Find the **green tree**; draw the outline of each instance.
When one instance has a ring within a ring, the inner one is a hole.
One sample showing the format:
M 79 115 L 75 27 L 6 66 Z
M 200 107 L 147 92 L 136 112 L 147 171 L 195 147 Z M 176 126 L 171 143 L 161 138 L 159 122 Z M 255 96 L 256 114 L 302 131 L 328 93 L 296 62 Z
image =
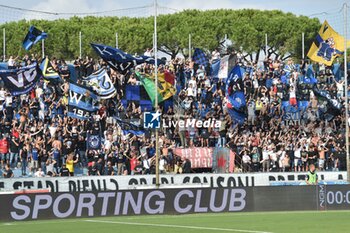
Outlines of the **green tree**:
M 285 13 L 276 10 L 270 11 L 264 11 L 247 9 L 241 10 L 222 10 L 205 11 L 193 10 L 186 10 L 176 14 L 162 15 L 158 16 L 158 49 L 174 57 L 180 52 L 186 55 L 188 46 L 188 35 L 192 34 L 192 46 L 197 47 L 210 51 L 221 46 L 226 34 L 232 42 L 234 49 L 243 52 L 245 59 L 255 61 L 259 58 L 260 53 L 265 51 L 265 34 L 268 34 L 268 57 L 273 55 L 285 60 L 288 57 L 301 58 L 301 33 L 305 32 L 305 47 L 307 51 L 321 25 L 318 19 L 313 19 L 303 16 L 296 16 L 290 13 Z M 53 21 L 37 20 L 12 22 L 0 25 L 0 29 L 6 28 L 6 46 L 7 54 L 22 56 L 26 53 L 41 54 L 41 45 L 36 45 L 29 51 L 25 51 L 22 47 L 22 42 L 30 25 L 34 25 L 49 34 L 45 42 L 45 54 L 69 60 L 79 55 L 79 32 L 82 31 L 82 56 L 92 56 L 97 57 L 91 48 L 90 43 L 100 43 L 115 46 L 115 33 L 118 32 L 119 38 L 119 48 L 131 54 L 137 53 L 142 54 L 148 48 L 152 47 L 153 35 L 153 17 L 144 18 L 110 17 L 99 17 L 89 16 L 84 18 L 74 17 L 67 19 L 61 19 Z M 1 42 L 0 49 L 4 46 Z

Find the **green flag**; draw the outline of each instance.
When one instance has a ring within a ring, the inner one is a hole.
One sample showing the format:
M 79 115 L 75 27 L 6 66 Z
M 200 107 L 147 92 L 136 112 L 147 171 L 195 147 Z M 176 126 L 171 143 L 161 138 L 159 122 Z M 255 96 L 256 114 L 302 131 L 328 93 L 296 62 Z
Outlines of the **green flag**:
M 146 91 L 150 98 L 152 102 L 153 106 L 155 106 L 156 91 L 157 89 L 155 83 L 151 77 L 141 75 L 139 72 L 136 72 L 137 77 L 139 78 Z M 164 100 L 161 94 L 158 91 L 158 103 L 162 102 Z

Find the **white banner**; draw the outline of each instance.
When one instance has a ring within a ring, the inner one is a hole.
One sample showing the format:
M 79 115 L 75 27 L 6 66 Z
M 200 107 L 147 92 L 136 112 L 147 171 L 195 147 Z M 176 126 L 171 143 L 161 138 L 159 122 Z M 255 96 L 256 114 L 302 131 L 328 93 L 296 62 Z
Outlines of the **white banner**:
M 4 191 L 28 189 L 36 189 L 49 188 L 53 192 L 71 192 L 94 191 L 110 191 L 136 189 L 148 188 L 155 184 L 155 175 L 136 175 L 132 176 L 94 176 L 72 177 L 22 178 L 0 179 L 0 191 Z M 160 179 L 160 183 L 167 187 L 177 188 L 178 187 L 210 187 L 214 188 L 219 187 L 238 187 L 261 186 L 268 186 L 277 181 L 282 182 L 296 182 L 305 181 L 306 173 L 254 173 L 238 174 L 183 174 L 161 175 Z M 345 172 L 318 172 L 319 180 L 326 181 L 346 181 L 347 177 Z
M 218 74 L 218 78 L 221 79 L 226 78 L 228 77 L 229 67 L 229 57 L 231 56 L 227 55 L 223 57 L 220 62 L 220 66 Z

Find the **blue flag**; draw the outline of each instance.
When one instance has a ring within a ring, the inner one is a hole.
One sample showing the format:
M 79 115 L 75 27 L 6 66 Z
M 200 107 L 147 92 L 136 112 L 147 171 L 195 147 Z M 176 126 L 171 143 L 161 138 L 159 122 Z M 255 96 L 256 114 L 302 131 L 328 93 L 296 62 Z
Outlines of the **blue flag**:
M 153 107 L 152 102 L 149 97 L 146 91 L 142 85 L 126 85 L 125 89 L 125 93 L 124 97 L 121 101 L 125 109 L 131 103 L 135 103 L 136 105 L 141 107 L 141 111 L 148 111 L 152 110 Z
M 143 135 L 144 133 L 143 127 L 139 125 L 134 124 L 120 119 L 121 118 L 116 118 L 118 124 L 122 130 L 124 135 L 129 134 L 139 135 Z
M 333 109 L 337 110 L 341 110 L 342 106 L 337 99 L 333 99 L 329 93 L 329 91 L 323 90 L 319 90 L 315 85 L 313 88 L 313 91 L 316 97 L 317 97 L 321 100 L 327 101 L 327 102 Z
M 107 99 L 111 98 L 116 95 L 116 90 L 107 72 L 104 68 L 101 68 L 101 69 L 95 72 L 89 76 L 87 77 L 83 77 L 82 80 L 85 84 L 87 86 L 92 87 L 92 89 L 97 96 L 101 99 Z
M 213 60 L 211 67 L 211 76 L 214 78 L 218 78 L 218 76 L 220 68 L 221 61 L 222 60 L 218 59 L 214 61 Z
M 199 48 L 195 48 L 195 50 L 192 57 L 192 60 L 196 63 L 200 65 L 207 66 L 209 64 L 209 60 L 204 52 L 200 49 Z
M 306 84 L 316 84 L 317 82 L 317 78 L 316 80 L 315 75 L 311 64 L 310 64 L 307 69 L 305 76 L 301 77 L 300 82 Z
M 233 108 L 237 110 L 241 110 L 241 108 L 246 106 L 246 102 L 245 98 L 244 93 L 243 91 L 237 91 L 230 95 L 228 97 L 228 101 L 232 104 Z
M 77 84 L 70 83 L 69 86 L 68 110 L 68 116 L 84 120 L 88 119 L 91 117 L 92 113 L 96 112 L 99 108 L 98 103 L 98 97 L 91 91 L 84 86 Z
M 283 115 L 283 119 L 286 120 L 300 120 L 300 116 L 301 117 L 299 105 L 294 106 L 290 105 L 290 102 L 288 101 L 282 101 L 281 106 L 282 110 L 284 114 Z
M 238 122 L 239 124 L 243 124 L 246 116 L 245 111 L 246 104 L 246 100 L 244 95 L 244 91 L 243 80 L 242 81 L 244 71 L 240 66 L 236 65 L 230 72 L 226 81 L 226 95 L 228 103 L 227 106 L 229 111 L 228 112 L 232 118 Z
M 96 150 L 101 149 L 102 141 L 101 136 L 98 134 L 89 134 L 88 132 L 86 142 L 87 144 L 86 145 L 88 150 Z
M 319 90 L 316 85 L 313 87 L 313 91 L 315 95 L 318 99 L 320 101 L 324 101 L 327 103 L 325 108 L 321 110 L 324 119 L 329 120 L 333 119 L 333 117 L 338 115 L 341 114 L 341 110 L 342 106 L 340 102 L 336 99 L 333 99 L 329 93 L 329 91 L 323 90 Z
M 333 71 L 334 78 L 338 81 L 340 81 L 343 74 L 343 72 L 340 68 L 340 64 L 338 63 L 334 63 L 333 66 L 332 73 Z
M 23 47 L 26 51 L 27 50 L 31 49 L 32 46 L 41 40 L 46 39 L 47 37 L 47 33 L 41 31 L 35 27 L 33 26 L 31 26 L 25 38 L 24 39 L 23 43 Z
M 126 53 L 119 49 L 104 45 L 91 43 L 92 47 L 99 56 L 114 69 L 118 71 L 118 72 L 125 73 L 130 69 L 135 66 L 142 63 L 153 64 L 155 63 L 155 59 L 151 57 L 146 56 L 136 57 Z M 166 63 L 162 60 L 158 59 L 157 64 L 164 64 Z
M 237 111 L 234 109 L 230 109 L 228 108 L 227 110 L 232 119 L 234 119 L 239 125 L 243 125 L 244 123 L 246 118 L 246 114 L 242 112 L 238 111 Z
M 25 94 L 32 90 L 32 89 L 40 79 L 42 77 L 42 73 L 37 63 L 34 63 L 34 64 L 17 69 L 5 70 L 0 70 L 0 76 L 4 83 L 5 87 L 9 90 L 12 95 L 18 95 Z
M 54 70 L 52 65 L 48 58 L 45 58 L 41 63 L 40 67 L 41 71 L 42 69 L 43 77 L 48 80 L 53 79 L 61 79 L 61 78 L 58 73 Z

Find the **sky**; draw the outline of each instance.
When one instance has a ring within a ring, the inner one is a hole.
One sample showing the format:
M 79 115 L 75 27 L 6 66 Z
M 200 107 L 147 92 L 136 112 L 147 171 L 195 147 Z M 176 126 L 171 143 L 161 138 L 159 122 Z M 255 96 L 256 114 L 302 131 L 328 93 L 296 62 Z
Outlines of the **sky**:
M 217 9 L 221 8 L 238 9 L 247 8 L 262 9 L 278 9 L 287 12 L 291 12 L 298 15 L 310 15 L 323 12 L 334 12 L 340 9 L 345 1 L 346 2 L 350 5 L 350 0 L 344 1 L 345 0 L 158 0 L 159 5 L 179 10 L 188 9 Z M 63 13 L 73 12 L 75 13 L 105 11 L 114 9 L 133 8 L 152 4 L 154 0 L 97 0 L 21 0 L 0 0 L 0 4 L 10 6 L 30 9 L 44 11 Z

